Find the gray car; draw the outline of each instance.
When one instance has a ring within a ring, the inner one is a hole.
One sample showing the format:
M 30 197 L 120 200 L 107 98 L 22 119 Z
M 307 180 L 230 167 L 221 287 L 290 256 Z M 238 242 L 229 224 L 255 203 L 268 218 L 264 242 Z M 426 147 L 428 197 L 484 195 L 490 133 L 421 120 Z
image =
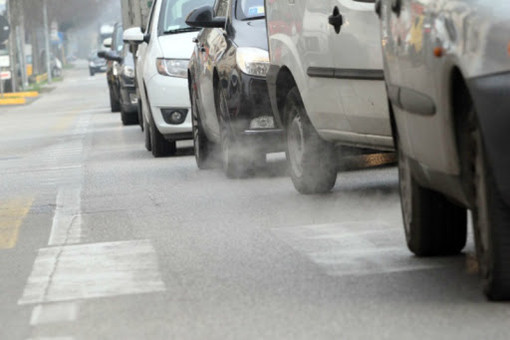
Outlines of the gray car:
M 483 1 L 475 0 L 381 0 L 376 3 L 376 10 L 380 16 L 385 76 L 392 117 L 394 136 L 399 153 L 400 187 L 405 228 L 408 246 L 412 252 L 419 256 L 452 255 L 460 252 L 466 244 L 467 208 L 472 211 L 476 249 L 485 293 L 492 300 L 510 299 L 510 42 L 510 2 L 506 0 Z

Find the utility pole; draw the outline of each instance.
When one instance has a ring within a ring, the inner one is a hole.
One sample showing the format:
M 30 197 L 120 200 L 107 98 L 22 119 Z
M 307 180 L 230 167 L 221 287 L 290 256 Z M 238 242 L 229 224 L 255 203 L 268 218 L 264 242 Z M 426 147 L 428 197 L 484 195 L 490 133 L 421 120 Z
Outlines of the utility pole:
M 46 65 L 48 81 L 48 84 L 51 84 L 52 80 L 51 73 L 51 64 L 50 57 L 51 59 L 50 43 L 49 32 L 48 21 L 47 4 L 47 0 L 43 0 L 43 11 L 44 33 L 45 40 L 46 60 Z

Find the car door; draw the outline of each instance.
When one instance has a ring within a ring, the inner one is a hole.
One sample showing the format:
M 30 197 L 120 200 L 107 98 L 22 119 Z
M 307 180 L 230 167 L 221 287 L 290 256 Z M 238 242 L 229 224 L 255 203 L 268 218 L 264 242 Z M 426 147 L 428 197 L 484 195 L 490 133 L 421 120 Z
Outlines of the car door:
M 199 80 L 197 84 L 201 106 L 200 110 L 203 125 L 206 130 L 207 134 L 217 141 L 220 141 L 220 129 L 215 106 L 214 79 L 214 70 L 216 58 L 226 49 L 226 40 L 223 29 L 215 28 L 208 28 L 202 30 L 198 36 L 197 49 L 198 70 L 199 74 L 195 78 Z M 226 17 L 230 8 L 230 0 L 217 0 L 214 6 L 214 12 L 216 16 L 221 16 Z
M 391 136 L 391 130 L 384 79 L 383 64 L 380 39 L 380 25 L 379 20 L 374 10 L 374 1 L 368 0 L 330 0 L 330 13 L 328 18 L 330 26 L 330 44 L 332 53 L 334 57 L 335 77 L 338 81 L 336 85 L 337 89 L 337 100 L 340 108 L 342 107 L 353 132 L 364 135 L 368 138 L 368 143 L 372 144 L 380 142 L 376 136 Z M 391 145 L 389 138 L 386 142 Z
M 383 27 L 383 37 L 387 42 L 384 47 L 386 74 L 390 97 L 392 101 L 405 153 L 412 158 L 418 159 L 430 168 L 454 173 L 458 171 L 456 161 L 451 155 L 456 153 L 452 148 L 456 144 L 450 132 L 452 122 L 447 121 L 446 115 L 450 110 L 450 104 L 448 100 L 449 90 L 447 78 L 449 74 L 443 71 L 449 68 L 447 60 L 434 55 L 436 47 L 448 48 L 448 43 L 443 37 L 451 36 L 452 30 L 444 16 L 446 11 L 439 10 L 449 1 L 429 0 L 394 0 L 383 7 L 385 27 Z

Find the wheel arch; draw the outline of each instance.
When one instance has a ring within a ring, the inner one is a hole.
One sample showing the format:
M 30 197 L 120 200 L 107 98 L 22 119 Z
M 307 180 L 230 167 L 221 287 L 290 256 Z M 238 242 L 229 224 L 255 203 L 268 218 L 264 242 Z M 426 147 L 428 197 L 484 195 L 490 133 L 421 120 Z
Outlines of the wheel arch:
M 287 95 L 293 87 L 298 86 L 294 78 L 290 69 L 284 66 L 279 70 L 276 81 L 276 109 L 278 110 L 281 121 L 282 126 L 286 126 L 287 117 L 284 116 L 284 108 L 285 102 Z

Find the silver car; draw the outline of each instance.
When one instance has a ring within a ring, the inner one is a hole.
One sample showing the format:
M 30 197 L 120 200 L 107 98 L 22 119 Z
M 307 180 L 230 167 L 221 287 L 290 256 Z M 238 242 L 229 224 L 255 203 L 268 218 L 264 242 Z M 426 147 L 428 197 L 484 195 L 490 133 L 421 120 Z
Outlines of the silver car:
M 467 208 L 472 212 L 477 255 L 485 293 L 492 300 L 510 299 L 510 0 L 483 1 L 475 0 L 377 0 L 376 10 L 380 16 L 385 76 L 391 110 L 394 136 L 399 153 L 400 187 L 405 228 L 408 246 L 412 252 L 419 256 L 449 255 L 459 253 L 466 244 Z

